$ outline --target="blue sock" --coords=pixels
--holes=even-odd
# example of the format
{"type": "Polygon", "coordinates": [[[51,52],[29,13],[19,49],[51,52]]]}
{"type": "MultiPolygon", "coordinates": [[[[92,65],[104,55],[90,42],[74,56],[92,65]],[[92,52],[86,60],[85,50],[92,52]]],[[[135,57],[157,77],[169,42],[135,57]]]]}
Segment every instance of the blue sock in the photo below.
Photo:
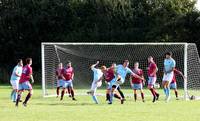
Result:
{"type": "Polygon", "coordinates": [[[110,98],[110,103],[112,103],[114,95],[111,91],[110,98]]]}
{"type": "Polygon", "coordinates": [[[16,101],[17,96],[17,92],[15,91],[13,95],[13,101],[16,101]]]}
{"type": "Polygon", "coordinates": [[[16,91],[12,91],[11,94],[11,100],[14,101],[14,92],[16,91]]]}
{"type": "Polygon", "coordinates": [[[164,88],[164,92],[166,96],[167,95],[166,88],[164,88]]]}
{"type": "Polygon", "coordinates": [[[96,104],[98,104],[98,100],[97,100],[96,96],[92,96],[92,97],[96,104]]]}
{"type": "Polygon", "coordinates": [[[167,94],[167,96],[170,96],[170,89],[168,88],[166,88],[167,92],[166,90],[167,94]]]}

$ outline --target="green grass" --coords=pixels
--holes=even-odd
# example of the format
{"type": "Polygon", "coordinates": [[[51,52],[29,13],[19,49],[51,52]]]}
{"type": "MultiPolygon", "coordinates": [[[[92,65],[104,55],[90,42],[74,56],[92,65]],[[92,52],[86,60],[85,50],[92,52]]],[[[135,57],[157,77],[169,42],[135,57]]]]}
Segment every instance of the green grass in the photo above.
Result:
{"type": "MultiPolygon", "coordinates": [[[[93,104],[90,96],[78,96],[76,97],[78,101],[71,101],[71,99],[66,96],[62,102],[57,98],[53,97],[49,98],[43,98],[41,95],[42,91],[38,88],[34,90],[34,94],[27,107],[23,107],[20,102],[19,108],[16,108],[9,98],[11,90],[9,86],[0,86],[0,121],[199,121],[200,113],[200,101],[191,101],[175,100],[174,95],[172,95],[172,99],[169,103],[165,103],[163,93],[160,89],[161,97],[158,102],[154,103],[151,102],[151,96],[146,96],[146,102],[142,103],[140,99],[136,102],[133,101],[132,97],[127,97],[127,100],[124,105],[121,105],[119,101],[115,100],[113,105],[108,105],[105,101],[105,97],[101,96],[98,97],[100,104],[98,105],[93,104]]],[[[126,93],[131,93],[131,90],[127,89],[123,91],[126,93]]],[[[85,92],[85,90],[76,90],[76,92],[85,92]]],[[[106,90],[98,90],[98,92],[104,93],[106,90]]],[[[150,95],[149,91],[145,90],[146,95],[150,95]]],[[[26,93],[23,94],[26,95],[26,93]]]]}

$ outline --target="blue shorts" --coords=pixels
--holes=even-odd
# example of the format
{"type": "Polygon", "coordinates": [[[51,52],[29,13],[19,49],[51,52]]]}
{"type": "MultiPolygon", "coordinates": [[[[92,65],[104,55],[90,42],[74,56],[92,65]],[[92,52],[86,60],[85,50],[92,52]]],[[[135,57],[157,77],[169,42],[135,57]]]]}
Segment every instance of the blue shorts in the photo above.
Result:
{"type": "Polygon", "coordinates": [[[57,87],[62,87],[63,83],[63,81],[64,80],[60,79],[58,80],[57,81],[57,87]]]}
{"type": "Polygon", "coordinates": [[[66,88],[71,87],[72,89],[73,85],[72,80],[67,80],[69,81],[62,80],[62,88],[66,88]]]}
{"type": "Polygon", "coordinates": [[[132,89],[136,90],[140,90],[143,89],[143,85],[141,83],[139,84],[132,84],[132,89]]]}
{"type": "Polygon", "coordinates": [[[147,77],[149,78],[148,81],[148,85],[149,87],[153,87],[154,86],[156,81],[156,77],[147,77]]]}
{"type": "Polygon", "coordinates": [[[171,83],[170,86],[171,89],[177,89],[177,85],[175,81],[174,83],[171,83]]]}
{"type": "Polygon", "coordinates": [[[19,87],[18,90],[32,90],[32,86],[29,81],[25,81],[27,82],[19,83],[19,87]]]}
{"type": "Polygon", "coordinates": [[[107,89],[113,89],[111,88],[115,85],[117,87],[120,85],[116,82],[116,78],[113,78],[109,83],[111,84],[109,84],[107,89]]]}

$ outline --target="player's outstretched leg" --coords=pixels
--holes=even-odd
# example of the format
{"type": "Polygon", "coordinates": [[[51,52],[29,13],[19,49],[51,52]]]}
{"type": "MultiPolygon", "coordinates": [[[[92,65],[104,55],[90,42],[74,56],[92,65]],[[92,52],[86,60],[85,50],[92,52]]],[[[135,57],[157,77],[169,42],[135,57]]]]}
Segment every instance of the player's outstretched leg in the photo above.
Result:
{"type": "Polygon", "coordinates": [[[117,88],[117,89],[119,93],[123,100],[125,100],[125,97],[119,85],[117,88]]]}
{"type": "Polygon", "coordinates": [[[98,104],[99,103],[97,98],[95,94],[95,91],[92,91],[91,93],[93,101],[96,103],[94,104],[98,104]]]}

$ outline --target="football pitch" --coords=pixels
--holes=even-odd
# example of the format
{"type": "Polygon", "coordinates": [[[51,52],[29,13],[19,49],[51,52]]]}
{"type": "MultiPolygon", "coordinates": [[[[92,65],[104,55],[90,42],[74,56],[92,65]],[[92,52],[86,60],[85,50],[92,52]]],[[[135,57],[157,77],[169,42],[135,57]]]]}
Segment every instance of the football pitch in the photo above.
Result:
{"type": "MultiPolygon", "coordinates": [[[[98,96],[99,103],[98,105],[94,104],[90,96],[76,96],[77,101],[72,101],[70,97],[65,96],[63,101],[60,101],[59,98],[54,97],[44,98],[42,96],[42,90],[39,88],[35,88],[33,96],[28,103],[28,107],[23,107],[20,102],[18,109],[10,99],[10,95],[11,89],[9,86],[0,86],[0,121],[200,121],[200,101],[190,101],[176,100],[174,95],[171,90],[172,100],[168,103],[164,103],[164,96],[162,90],[159,90],[161,95],[160,99],[156,103],[152,103],[150,93],[148,90],[145,90],[145,98],[146,102],[144,103],[140,100],[140,96],[138,93],[138,101],[136,102],[133,101],[133,97],[127,96],[124,104],[123,105],[115,98],[113,105],[108,105],[105,100],[105,96],[98,96]]],[[[88,91],[81,89],[75,89],[76,93],[82,93],[88,91]]],[[[123,89],[125,94],[129,94],[133,91],[129,89],[123,89]]],[[[98,90],[99,93],[105,93],[105,90],[101,89],[103,90],[98,90]]],[[[28,93],[24,93],[22,100],[24,97],[28,93]]],[[[182,93],[182,91],[179,92],[182,93]]]]}

